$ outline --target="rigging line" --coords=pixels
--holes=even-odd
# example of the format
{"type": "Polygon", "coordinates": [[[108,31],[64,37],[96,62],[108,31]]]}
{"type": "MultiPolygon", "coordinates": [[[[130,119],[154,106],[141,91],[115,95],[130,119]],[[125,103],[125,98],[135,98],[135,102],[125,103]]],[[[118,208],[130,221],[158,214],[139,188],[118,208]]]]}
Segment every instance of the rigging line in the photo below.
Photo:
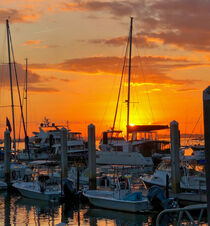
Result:
{"type": "MultiPolygon", "coordinates": [[[[19,126],[20,124],[19,129],[19,139],[20,141],[21,131],[21,117],[20,115],[19,126]]],[[[25,92],[24,94],[25,88],[26,87],[23,87],[23,91],[22,96],[23,94],[22,99],[22,105],[24,108],[24,98],[25,92]]],[[[19,146],[19,141],[18,143],[18,148],[19,146]]]]}
{"type": "MultiPolygon", "coordinates": [[[[95,135],[99,137],[100,136],[99,131],[100,133],[100,129],[103,125],[105,120],[105,116],[107,113],[107,112],[109,105],[110,100],[111,96],[110,96],[106,99],[108,99],[106,103],[105,110],[103,114],[103,116],[101,120],[100,121],[100,125],[98,127],[98,133],[95,135]]],[[[120,61],[116,63],[118,64],[117,66],[117,70],[118,68],[121,64],[121,59],[124,55],[125,49],[124,47],[123,50],[121,54],[121,56],[119,60],[120,61]]],[[[112,89],[113,91],[114,84],[112,85],[112,89]]],[[[113,83],[116,83],[116,79],[115,79],[113,83]]],[[[107,125],[107,124],[106,122],[106,126],[108,126],[109,126],[109,124],[107,125]]],[[[109,122],[110,124],[109,120],[110,121],[109,119],[108,124],[109,122]]]]}
{"type": "MultiPolygon", "coordinates": [[[[144,116],[146,120],[150,121],[151,119],[148,113],[147,115],[146,113],[147,112],[143,110],[143,106],[144,102],[143,98],[140,98],[140,96],[136,94],[137,100],[137,102],[141,103],[140,102],[142,103],[142,113],[144,116]]],[[[140,112],[139,107],[136,112],[137,112],[138,115],[138,111],[141,116],[141,110],[140,112]]],[[[146,94],[148,94],[148,91],[146,91],[146,94]]]]}
{"type": "Polygon", "coordinates": [[[122,71],[121,75],[120,86],[118,94],[117,102],[114,118],[112,130],[114,130],[115,126],[116,119],[117,115],[118,108],[120,97],[122,85],[123,78],[125,69],[126,62],[128,50],[129,38],[128,36],[128,38],[126,48],[125,54],[124,58],[122,71]]]}
{"type": "MultiPolygon", "coordinates": [[[[137,45],[136,45],[138,56],[140,60],[140,66],[142,73],[142,75],[144,83],[146,83],[145,76],[142,63],[141,57],[139,53],[139,51],[137,45]]],[[[146,90],[146,93],[148,100],[151,113],[152,119],[154,122],[154,118],[153,109],[152,111],[151,103],[148,91],[147,86],[145,86],[146,90]]]]}
{"type": "MultiPolygon", "coordinates": [[[[124,105],[122,105],[126,102],[122,101],[121,102],[120,111],[119,124],[119,128],[121,128],[121,124],[123,116],[123,113],[122,115],[124,105]]],[[[125,93],[125,86],[123,85],[123,88],[122,93],[125,93]]],[[[124,75],[124,79],[123,84],[127,84],[126,83],[126,79],[124,75]]],[[[126,66],[127,68],[127,65],[126,66]]]]}
{"type": "MultiPolygon", "coordinates": [[[[147,116],[149,115],[144,112],[146,111],[142,111],[143,115],[144,115],[147,120],[152,120],[147,116]]],[[[140,101],[139,95],[136,94],[137,100],[137,102],[142,102],[143,104],[143,102],[142,98],[140,101]]],[[[135,38],[134,41],[134,46],[137,46],[137,43],[135,38]]],[[[141,111],[139,110],[138,109],[138,107],[136,111],[138,115],[138,111],[139,113],[140,115],[141,111]]],[[[133,75],[135,75],[134,80],[134,84],[135,82],[135,80],[137,76],[137,72],[136,74],[133,75]]],[[[138,50],[137,51],[138,53],[138,50]]]]}
{"type": "Polygon", "coordinates": [[[192,134],[193,134],[195,129],[197,126],[197,125],[199,122],[202,116],[202,111],[201,114],[200,114],[198,119],[192,131],[190,136],[189,137],[187,141],[187,145],[188,145],[190,138],[191,140],[192,134]]]}

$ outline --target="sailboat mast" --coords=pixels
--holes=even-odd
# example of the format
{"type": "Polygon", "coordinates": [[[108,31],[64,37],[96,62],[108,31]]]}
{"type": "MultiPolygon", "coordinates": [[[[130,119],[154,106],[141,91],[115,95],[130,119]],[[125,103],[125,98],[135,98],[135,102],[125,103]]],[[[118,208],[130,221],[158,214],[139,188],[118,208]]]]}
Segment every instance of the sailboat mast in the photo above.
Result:
{"type": "Polygon", "coordinates": [[[128,75],[128,92],[127,107],[127,142],[129,138],[128,128],[129,124],[130,105],[130,88],[131,72],[131,64],[132,48],[132,38],[133,22],[133,17],[131,17],[130,20],[130,28],[129,39],[130,43],[129,56],[129,60],[128,75]]]}
{"type": "Polygon", "coordinates": [[[25,112],[26,124],[25,122],[26,130],[26,135],[27,133],[27,128],[28,116],[28,112],[26,111],[28,111],[27,107],[28,109],[27,102],[27,98],[28,84],[28,60],[26,57],[25,61],[26,59],[26,76],[25,91],[25,101],[26,107],[25,112]]]}
{"type": "Polygon", "coordinates": [[[11,99],[12,116],[13,126],[13,145],[15,153],[15,159],[16,157],[16,143],[15,126],[15,122],[14,111],[14,107],[13,90],[12,73],[11,63],[10,44],[10,36],[9,23],[7,19],[6,22],[7,34],[8,50],[8,55],[9,67],[10,83],[11,99]]]}

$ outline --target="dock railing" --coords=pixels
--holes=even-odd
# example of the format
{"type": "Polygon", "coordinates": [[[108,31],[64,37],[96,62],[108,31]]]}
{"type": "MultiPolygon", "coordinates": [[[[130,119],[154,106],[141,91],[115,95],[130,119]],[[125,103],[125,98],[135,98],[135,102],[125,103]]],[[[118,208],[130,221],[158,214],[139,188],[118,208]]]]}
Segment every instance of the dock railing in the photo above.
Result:
{"type": "Polygon", "coordinates": [[[178,220],[176,226],[182,225],[182,221],[188,219],[189,221],[187,222],[191,223],[191,225],[195,226],[200,225],[203,215],[204,211],[207,210],[207,204],[197,204],[195,205],[190,205],[183,208],[166,209],[159,213],[156,220],[156,226],[160,226],[161,225],[160,222],[161,219],[165,214],[174,213],[178,214],[178,220]],[[195,219],[195,215],[193,218],[193,216],[190,212],[192,211],[200,211],[199,217],[196,216],[197,219],[195,219]],[[184,219],[182,218],[185,217],[184,219]]]}

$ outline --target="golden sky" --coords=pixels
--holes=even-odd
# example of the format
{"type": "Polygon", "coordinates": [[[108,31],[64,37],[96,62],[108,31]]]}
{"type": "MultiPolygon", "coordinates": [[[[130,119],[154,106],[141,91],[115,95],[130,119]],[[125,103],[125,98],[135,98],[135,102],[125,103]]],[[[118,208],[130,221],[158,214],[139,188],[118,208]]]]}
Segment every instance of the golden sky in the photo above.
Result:
{"type": "MultiPolygon", "coordinates": [[[[168,124],[173,120],[179,121],[181,133],[203,133],[202,110],[202,92],[210,83],[210,53],[210,26],[208,22],[210,18],[210,2],[201,0],[132,0],[128,1],[114,0],[107,1],[103,0],[74,0],[70,1],[64,0],[0,0],[0,52],[1,56],[0,73],[0,106],[10,105],[10,101],[6,33],[5,20],[9,18],[11,33],[21,90],[23,86],[25,73],[25,59],[27,56],[29,64],[28,123],[29,136],[36,129],[45,116],[53,122],[64,124],[69,121],[70,128],[87,134],[87,125],[91,123],[96,124],[97,136],[104,130],[109,129],[112,125],[123,63],[123,59],[129,30],[130,16],[134,17],[132,70],[131,87],[131,116],[130,123],[139,124],[168,124]]],[[[126,95],[127,82],[125,78],[117,122],[117,128],[125,129],[126,95]]],[[[1,106],[0,113],[1,138],[5,127],[5,121],[6,115],[12,122],[10,108],[1,106]]],[[[19,109],[15,107],[17,129],[20,122],[19,109]]],[[[18,105],[17,97],[15,97],[16,105],[18,105]]]]}

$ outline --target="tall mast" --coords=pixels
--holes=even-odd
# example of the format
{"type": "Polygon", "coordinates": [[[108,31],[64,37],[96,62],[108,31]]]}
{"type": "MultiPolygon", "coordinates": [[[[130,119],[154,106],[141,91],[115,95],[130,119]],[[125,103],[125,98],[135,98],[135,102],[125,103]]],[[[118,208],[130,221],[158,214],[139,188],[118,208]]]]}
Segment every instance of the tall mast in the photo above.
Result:
{"type": "Polygon", "coordinates": [[[9,23],[7,19],[6,22],[7,34],[8,50],[8,55],[9,67],[10,83],[11,99],[12,116],[13,126],[13,145],[15,153],[15,160],[16,158],[16,144],[15,127],[15,123],[14,112],[14,108],[13,91],[12,74],[11,62],[10,47],[10,36],[9,23]]]}
{"type": "Polygon", "coordinates": [[[130,28],[129,39],[130,43],[129,56],[129,60],[128,75],[128,91],[127,106],[127,142],[129,138],[128,128],[129,124],[130,105],[130,88],[131,72],[131,64],[132,48],[132,38],[133,22],[133,17],[131,17],[130,20],[130,28]]]}
{"type": "Polygon", "coordinates": [[[27,98],[28,84],[28,60],[26,57],[25,61],[26,59],[26,75],[25,90],[25,99],[26,107],[25,112],[26,124],[25,122],[26,130],[26,135],[27,133],[27,125],[28,119],[27,104],[27,98]]]}

